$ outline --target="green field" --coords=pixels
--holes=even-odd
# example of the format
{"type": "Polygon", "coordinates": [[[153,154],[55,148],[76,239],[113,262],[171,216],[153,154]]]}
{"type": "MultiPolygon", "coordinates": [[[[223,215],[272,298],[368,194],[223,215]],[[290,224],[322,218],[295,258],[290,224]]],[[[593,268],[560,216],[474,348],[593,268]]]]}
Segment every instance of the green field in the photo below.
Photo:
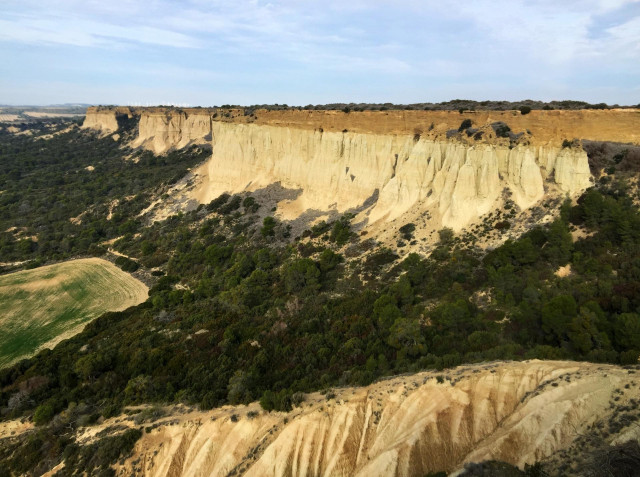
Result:
{"type": "Polygon", "coordinates": [[[0,368],[32,355],[44,347],[51,348],[60,341],[70,337],[82,330],[85,324],[105,312],[121,310],[140,303],[146,299],[148,290],[144,284],[105,260],[93,258],[81,259],[0,276],[0,368]]]}

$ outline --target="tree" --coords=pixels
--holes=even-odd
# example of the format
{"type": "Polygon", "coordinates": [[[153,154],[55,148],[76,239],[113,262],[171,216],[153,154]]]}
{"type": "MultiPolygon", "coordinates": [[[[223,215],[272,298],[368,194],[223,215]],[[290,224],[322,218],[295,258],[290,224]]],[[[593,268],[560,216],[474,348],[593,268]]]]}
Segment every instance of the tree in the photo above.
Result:
{"type": "Polygon", "coordinates": [[[547,236],[548,240],[546,245],[543,250],[545,257],[551,262],[556,265],[564,265],[570,260],[573,249],[573,243],[572,236],[565,222],[560,219],[556,220],[550,225],[547,236]]]}
{"type": "Polygon", "coordinates": [[[295,261],[285,266],[283,273],[283,277],[286,291],[290,293],[298,292],[303,290],[310,291],[316,291],[319,287],[320,271],[313,260],[305,258],[295,261]]]}
{"type": "Polygon", "coordinates": [[[615,321],[615,340],[618,347],[622,350],[640,350],[640,315],[636,313],[623,313],[618,316],[615,321]]]}
{"type": "Polygon", "coordinates": [[[339,246],[341,246],[348,242],[351,236],[350,225],[350,217],[346,215],[335,222],[331,231],[330,240],[335,243],[339,246]]]}
{"type": "Polygon", "coordinates": [[[446,227],[438,231],[439,239],[441,244],[443,245],[447,245],[451,243],[453,239],[455,234],[451,228],[446,227]]]}
{"type": "Polygon", "coordinates": [[[383,329],[389,329],[397,319],[402,316],[401,312],[397,306],[396,298],[386,294],[382,294],[374,303],[374,316],[377,320],[379,326],[383,329]]]}
{"type": "Polygon", "coordinates": [[[249,389],[249,382],[247,373],[238,369],[229,380],[228,387],[228,399],[231,404],[237,404],[249,402],[251,399],[251,395],[249,389]]]}
{"type": "Polygon", "coordinates": [[[270,216],[266,216],[263,221],[263,225],[261,229],[261,233],[263,237],[270,237],[275,235],[275,227],[277,223],[275,219],[270,216]]]}
{"type": "Polygon", "coordinates": [[[270,295],[271,282],[271,278],[269,274],[261,269],[258,269],[253,271],[249,277],[243,282],[239,288],[241,295],[242,304],[248,308],[252,308],[260,305],[267,301],[270,295]]]}
{"type": "Polygon", "coordinates": [[[419,321],[405,318],[397,318],[394,322],[389,331],[389,336],[386,343],[397,349],[402,349],[411,356],[417,356],[426,353],[426,348],[425,339],[421,332],[419,321]]]}
{"type": "Polygon", "coordinates": [[[574,318],[568,328],[568,336],[574,349],[580,353],[585,354],[594,349],[602,348],[608,341],[606,334],[600,333],[596,325],[598,319],[597,314],[585,307],[581,307],[579,315],[574,318]]]}
{"type": "Polygon", "coordinates": [[[327,272],[334,269],[337,265],[341,263],[343,259],[341,255],[336,253],[329,249],[325,249],[320,255],[319,260],[319,264],[321,272],[327,272]]]}
{"type": "Polygon", "coordinates": [[[569,295],[559,295],[548,301],[542,308],[542,326],[543,330],[546,334],[549,341],[559,344],[566,339],[566,335],[570,325],[577,312],[577,305],[574,298],[569,295]]]}
{"type": "Polygon", "coordinates": [[[39,406],[36,410],[34,414],[33,419],[34,423],[38,426],[48,423],[54,416],[55,412],[52,405],[48,403],[46,403],[39,406]]]}

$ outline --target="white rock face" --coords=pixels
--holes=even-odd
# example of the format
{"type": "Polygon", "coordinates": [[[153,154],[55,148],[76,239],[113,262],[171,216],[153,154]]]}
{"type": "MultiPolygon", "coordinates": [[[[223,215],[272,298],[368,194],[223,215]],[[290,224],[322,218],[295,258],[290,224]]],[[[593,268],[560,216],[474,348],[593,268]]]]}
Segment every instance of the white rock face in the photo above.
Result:
{"type": "Polygon", "coordinates": [[[118,124],[115,111],[111,110],[107,110],[103,111],[93,111],[85,116],[82,127],[92,129],[98,130],[104,133],[109,134],[118,130],[118,124]]]}
{"type": "MultiPolygon", "coordinates": [[[[212,144],[212,158],[196,172],[202,180],[189,196],[205,204],[225,192],[253,191],[277,182],[286,188],[302,190],[301,194],[288,208],[288,213],[297,214],[310,209],[344,211],[362,206],[371,196],[377,196],[377,201],[367,214],[368,224],[393,220],[410,211],[435,213],[438,224],[460,230],[481,216],[501,206],[502,191],[509,189],[513,200],[524,210],[544,198],[546,181],[556,185],[555,190],[572,196],[589,187],[591,177],[586,153],[581,149],[546,146],[518,146],[511,149],[507,146],[485,143],[468,144],[405,134],[384,134],[325,131],[279,125],[251,124],[215,121],[210,111],[193,109],[188,111],[164,110],[142,110],[139,115],[138,134],[132,145],[149,149],[158,154],[196,144],[212,144]]],[[[118,129],[116,114],[138,114],[128,108],[96,109],[89,111],[83,126],[111,133],[118,129]]]]}
{"type": "Polygon", "coordinates": [[[133,144],[134,147],[143,146],[157,154],[161,154],[173,148],[180,149],[196,143],[201,144],[209,142],[211,138],[211,118],[208,112],[191,114],[174,112],[169,113],[157,112],[141,114],[139,122],[138,136],[133,144]]]}
{"type": "MultiPolygon", "coordinates": [[[[583,150],[518,146],[514,148],[485,144],[470,146],[461,143],[420,138],[416,141],[413,136],[326,132],[274,126],[213,122],[212,127],[212,159],[196,172],[205,179],[193,195],[205,204],[224,192],[254,191],[279,181],[283,187],[302,190],[298,210],[314,209],[343,211],[360,206],[377,191],[380,197],[369,215],[370,224],[379,220],[393,220],[414,207],[426,208],[436,205],[442,219],[442,225],[458,230],[494,208],[504,188],[510,189],[518,206],[525,209],[538,202],[545,195],[544,180],[551,177],[566,194],[576,194],[590,185],[590,174],[586,154],[583,150]]],[[[141,123],[141,133],[147,128],[141,123]]]]}
{"type": "MultiPolygon", "coordinates": [[[[132,455],[119,470],[119,475],[132,475],[132,468],[138,468],[136,474],[149,477],[184,476],[226,476],[235,469],[237,475],[261,477],[357,476],[362,477],[386,476],[407,477],[445,470],[450,472],[462,468],[464,463],[495,459],[522,466],[544,459],[560,449],[565,449],[596,421],[606,422],[616,411],[608,406],[616,391],[634,382],[634,376],[617,366],[573,362],[529,361],[464,366],[442,372],[427,372],[384,380],[364,388],[341,388],[335,390],[336,398],[329,400],[318,393],[308,395],[305,404],[288,413],[264,413],[257,403],[183,415],[169,416],[137,442],[132,455]],[[452,380],[439,383],[435,377],[442,373],[452,380]]],[[[637,439],[637,429],[632,426],[610,437],[619,441],[637,439]]],[[[636,392],[624,394],[621,404],[627,405],[636,392]]],[[[119,424],[112,420],[103,426],[119,424]]]]}

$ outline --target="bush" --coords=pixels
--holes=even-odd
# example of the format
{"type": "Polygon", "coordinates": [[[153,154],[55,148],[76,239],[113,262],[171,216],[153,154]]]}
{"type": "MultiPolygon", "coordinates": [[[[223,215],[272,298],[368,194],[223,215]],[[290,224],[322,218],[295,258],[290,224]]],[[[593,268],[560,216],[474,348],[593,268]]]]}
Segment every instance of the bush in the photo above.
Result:
{"type": "Polygon", "coordinates": [[[471,127],[472,125],[472,120],[468,118],[463,120],[458,129],[460,132],[465,130],[471,127]]]}
{"type": "Polygon", "coordinates": [[[300,392],[295,392],[291,397],[291,403],[293,407],[297,407],[301,405],[305,400],[305,396],[304,394],[300,392]]]}
{"type": "Polygon", "coordinates": [[[438,231],[439,239],[441,244],[445,245],[451,243],[453,239],[455,234],[451,228],[446,227],[438,231]]]}
{"type": "Polygon", "coordinates": [[[46,424],[51,421],[54,415],[54,410],[51,404],[46,403],[39,406],[36,410],[34,414],[33,419],[34,423],[38,426],[46,424]]]}
{"type": "Polygon", "coordinates": [[[286,388],[276,393],[270,390],[265,391],[260,399],[259,403],[264,410],[268,412],[273,410],[287,412],[292,409],[292,398],[293,396],[286,388]]]}
{"type": "Polygon", "coordinates": [[[412,237],[415,230],[415,224],[411,223],[409,223],[399,228],[399,231],[402,235],[405,240],[411,240],[412,237]]]}
{"type": "Polygon", "coordinates": [[[530,113],[532,109],[528,106],[521,106],[519,109],[522,115],[525,115],[530,113]]]}
{"type": "Polygon", "coordinates": [[[252,213],[255,213],[260,207],[260,206],[256,201],[254,198],[249,196],[250,197],[246,197],[243,201],[242,204],[246,211],[248,211],[252,213]]]}
{"type": "Polygon", "coordinates": [[[330,230],[331,226],[325,221],[321,221],[313,226],[310,231],[310,235],[312,238],[316,238],[322,235],[326,232],[330,230]]]}
{"type": "Polygon", "coordinates": [[[123,256],[118,256],[116,260],[115,259],[115,264],[124,271],[130,273],[134,272],[139,269],[139,264],[135,261],[123,256]]]}
{"type": "Polygon", "coordinates": [[[238,196],[234,196],[231,200],[224,205],[220,207],[219,212],[224,215],[227,215],[236,210],[240,208],[241,202],[241,198],[238,196]]]}
{"type": "Polygon", "coordinates": [[[216,211],[229,200],[230,196],[229,194],[225,193],[223,193],[218,197],[210,202],[206,207],[208,211],[216,211]]]}
{"type": "Polygon", "coordinates": [[[263,226],[261,229],[261,233],[263,237],[270,237],[275,235],[275,227],[277,223],[275,219],[270,216],[268,216],[264,218],[263,222],[263,226]]]}
{"type": "Polygon", "coordinates": [[[331,232],[330,239],[331,241],[336,243],[339,247],[347,243],[351,236],[350,225],[349,221],[350,217],[345,215],[339,220],[335,222],[331,232]]]}
{"type": "Polygon", "coordinates": [[[498,137],[507,138],[510,136],[511,129],[510,128],[507,124],[503,123],[498,123],[493,125],[494,126],[494,130],[496,134],[498,137]]]}

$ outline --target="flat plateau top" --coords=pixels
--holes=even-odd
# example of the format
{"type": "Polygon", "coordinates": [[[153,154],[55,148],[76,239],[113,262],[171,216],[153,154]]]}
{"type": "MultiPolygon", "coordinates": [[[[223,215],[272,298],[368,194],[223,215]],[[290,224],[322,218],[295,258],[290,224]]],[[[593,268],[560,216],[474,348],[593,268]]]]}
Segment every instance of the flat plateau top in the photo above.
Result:
{"type": "Polygon", "coordinates": [[[242,109],[196,108],[141,108],[119,107],[90,107],[86,114],[108,113],[148,116],[166,116],[181,115],[185,117],[205,115],[216,121],[240,124],[266,125],[333,132],[349,132],[373,134],[387,134],[428,135],[441,134],[449,130],[458,128],[464,119],[471,119],[473,128],[482,128],[496,122],[504,122],[516,133],[530,131],[534,143],[541,144],[576,139],[582,139],[640,144],[640,109],[584,110],[534,110],[524,116],[518,111],[443,111],[401,110],[348,112],[333,110],[300,110],[294,109],[278,111],[256,110],[246,115],[242,109]]]}

